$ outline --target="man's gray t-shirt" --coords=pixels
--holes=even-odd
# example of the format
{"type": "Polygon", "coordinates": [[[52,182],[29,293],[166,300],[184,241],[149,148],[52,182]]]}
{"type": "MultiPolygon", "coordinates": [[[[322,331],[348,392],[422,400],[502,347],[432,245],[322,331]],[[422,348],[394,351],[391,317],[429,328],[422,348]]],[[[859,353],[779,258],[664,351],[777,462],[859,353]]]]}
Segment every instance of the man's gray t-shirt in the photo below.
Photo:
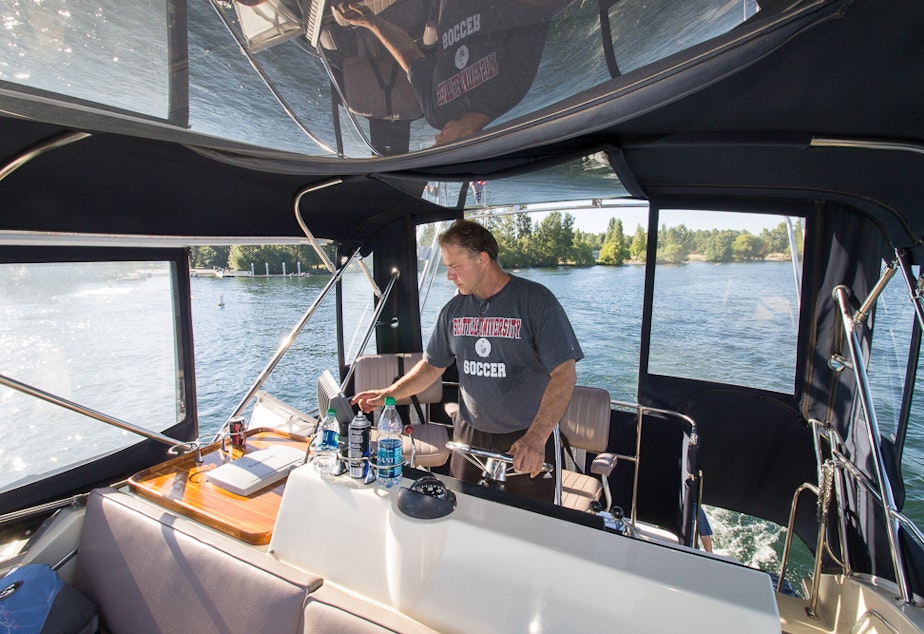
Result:
{"type": "Polygon", "coordinates": [[[460,417],[475,429],[490,433],[503,433],[524,430],[533,422],[552,370],[569,359],[579,360],[584,356],[564,310],[551,291],[538,283],[512,276],[509,282],[495,295],[484,301],[473,295],[456,295],[442,309],[425,354],[427,362],[442,369],[456,361],[460,380],[460,417]]]}

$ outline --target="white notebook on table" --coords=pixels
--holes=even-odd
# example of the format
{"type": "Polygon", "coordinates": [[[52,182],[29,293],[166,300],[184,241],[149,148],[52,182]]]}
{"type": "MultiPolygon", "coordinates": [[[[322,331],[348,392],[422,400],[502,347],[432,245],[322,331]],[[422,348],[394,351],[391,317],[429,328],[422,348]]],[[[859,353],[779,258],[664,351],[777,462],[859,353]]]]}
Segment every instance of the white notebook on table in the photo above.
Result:
{"type": "Polygon", "coordinates": [[[250,453],[207,472],[206,477],[209,482],[239,495],[246,496],[286,477],[291,470],[304,462],[305,451],[290,446],[280,445],[250,453]]]}

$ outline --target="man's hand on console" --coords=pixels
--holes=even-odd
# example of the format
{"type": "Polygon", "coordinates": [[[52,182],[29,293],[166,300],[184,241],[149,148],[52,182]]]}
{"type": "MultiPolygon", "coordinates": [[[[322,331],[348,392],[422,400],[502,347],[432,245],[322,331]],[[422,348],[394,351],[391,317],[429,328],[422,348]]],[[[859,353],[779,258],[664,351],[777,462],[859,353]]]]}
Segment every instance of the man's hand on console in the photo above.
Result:
{"type": "Polygon", "coordinates": [[[373,411],[376,407],[383,406],[385,397],[387,392],[383,390],[370,390],[354,395],[350,401],[351,405],[358,405],[363,412],[367,413],[373,411]]]}
{"type": "Polygon", "coordinates": [[[536,440],[528,433],[512,444],[509,452],[514,458],[513,465],[515,470],[524,473],[529,473],[531,477],[535,477],[541,473],[545,460],[545,441],[536,440]]]}

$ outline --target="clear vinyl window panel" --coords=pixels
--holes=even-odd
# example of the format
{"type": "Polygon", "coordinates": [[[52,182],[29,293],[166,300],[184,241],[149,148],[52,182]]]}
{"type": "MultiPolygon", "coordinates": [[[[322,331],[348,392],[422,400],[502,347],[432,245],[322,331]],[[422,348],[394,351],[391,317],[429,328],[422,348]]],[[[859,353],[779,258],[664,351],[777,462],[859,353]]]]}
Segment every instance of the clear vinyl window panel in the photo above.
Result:
{"type": "Polygon", "coordinates": [[[0,80],[6,81],[164,119],[169,113],[169,81],[171,69],[168,41],[168,2],[146,0],[125,0],[115,3],[102,3],[89,0],[22,0],[4,3],[2,10],[4,45],[0,47],[0,80]]]}
{"type": "MultiPolygon", "coordinates": [[[[601,151],[578,159],[526,174],[490,180],[477,180],[464,182],[444,181],[429,181],[422,189],[421,198],[442,206],[453,208],[458,206],[461,196],[465,208],[471,213],[477,213],[481,210],[506,206],[515,211],[522,209],[543,209],[537,205],[549,204],[545,209],[560,209],[563,205],[561,200],[581,201],[601,207],[604,201],[615,204],[614,200],[628,196],[628,192],[615,173],[606,152],[601,151]]],[[[403,181],[397,181],[398,187],[402,186],[403,181]]]]}
{"type": "Polygon", "coordinates": [[[268,86],[242,62],[238,47],[216,39],[223,29],[218,19],[203,9],[208,3],[190,3],[190,48],[194,129],[264,145],[269,142],[282,149],[329,155],[335,146],[331,98],[344,107],[337,113],[343,134],[342,153],[357,158],[416,152],[453,141],[483,129],[498,129],[604,85],[623,81],[622,76],[644,68],[729,32],[754,17],[759,8],[755,0],[671,0],[656,2],[637,0],[559,0],[544,2],[477,0],[371,0],[362,4],[410,42],[405,55],[418,62],[408,78],[384,40],[365,27],[351,24],[337,8],[342,3],[325,1],[267,0],[249,8],[240,3],[216,4],[261,69],[294,114],[324,146],[304,142],[306,137],[277,115],[283,110],[264,97],[268,86]],[[200,108],[199,98],[213,100],[213,108],[200,108]],[[216,110],[214,102],[220,103],[221,120],[208,115],[216,110]],[[601,12],[610,28],[601,28],[601,12]]]}
{"type": "Polygon", "coordinates": [[[422,343],[425,350],[432,335],[440,310],[455,294],[455,286],[448,280],[437,239],[439,234],[449,228],[452,223],[448,221],[435,222],[417,226],[417,263],[419,306],[421,325],[422,343]]]}
{"type": "MultiPolygon", "coordinates": [[[[873,322],[874,334],[867,368],[872,396],[881,433],[894,439],[901,407],[903,389],[915,316],[905,281],[900,271],[893,277],[877,300],[873,322]]],[[[914,275],[920,274],[915,266],[914,275]]]]}
{"type": "MultiPolygon", "coordinates": [[[[172,265],[165,262],[131,262],[0,264],[0,374],[123,421],[158,432],[175,425],[185,414],[178,360],[172,265]]],[[[0,438],[0,490],[22,485],[49,474],[81,464],[139,442],[141,437],[0,385],[0,438]]]]}
{"type": "Polygon", "coordinates": [[[723,383],[789,394],[794,393],[801,271],[802,223],[800,219],[791,219],[797,262],[793,264],[787,219],[779,216],[680,210],[661,210],[659,220],[648,373],[723,383]]]}
{"type": "MultiPolygon", "coordinates": [[[[356,357],[365,354],[375,354],[377,350],[377,342],[374,328],[369,332],[377,305],[377,299],[366,275],[358,264],[354,263],[344,273],[342,278],[343,332],[345,356],[347,365],[352,364],[356,357]],[[365,347],[361,347],[367,332],[370,335],[365,347]]],[[[364,262],[369,271],[373,271],[374,261],[374,254],[364,257],[364,262]]],[[[383,280],[379,288],[384,292],[388,284],[388,280],[383,280]]]]}
{"type": "Polygon", "coordinates": [[[759,28],[761,15],[756,0],[556,0],[540,2],[481,0],[375,0],[362,3],[413,43],[412,57],[426,61],[415,69],[413,84],[385,43],[366,28],[348,23],[335,8],[342,3],[323,0],[263,0],[256,2],[153,0],[94,2],[87,0],[8,0],[0,5],[4,42],[0,49],[0,81],[154,117],[169,118],[171,75],[175,74],[178,100],[188,87],[188,105],[190,130],[223,139],[315,156],[363,158],[411,153],[464,138],[477,131],[503,129],[574,99],[595,98],[598,89],[617,89],[643,79],[672,57],[679,63],[695,54],[695,46],[725,38],[737,28],[759,28]]]}
{"type": "MultiPolygon", "coordinates": [[[[900,271],[889,283],[876,303],[873,325],[872,343],[868,366],[868,373],[872,398],[881,435],[895,442],[912,340],[913,325],[916,317],[905,280],[900,271]]],[[[924,418],[924,382],[921,378],[921,351],[917,350],[919,366],[912,389],[909,423],[904,441],[901,465],[901,473],[908,500],[919,498],[924,485],[924,434],[916,422],[924,418]]],[[[924,515],[917,505],[907,504],[903,510],[919,527],[924,521],[924,515]]],[[[913,266],[913,276],[920,276],[920,267],[913,266]]]]}
{"type": "MultiPolygon", "coordinates": [[[[637,380],[645,270],[643,261],[630,256],[633,237],[643,242],[648,209],[646,205],[634,207],[600,207],[550,211],[474,215],[468,216],[487,226],[498,241],[500,263],[507,273],[545,285],[562,305],[586,356],[577,364],[578,384],[606,388],[614,399],[634,402],[637,397],[637,380]],[[624,246],[624,262],[604,264],[597,263],[602,245],[616,241],[624,246]],[[616,326],[609,317],[615,309],[620,318],[616,326]]],[[[421,225],[417,227],[421,323],[424,350],[429,341],[440,310],[457,290],[448,279],[435,238],[450,222],[421,225]]]]}
{"type": "Polygon", "coordinates": [[[713,0],[692,0],[657,2],[646,0],[605,0],[602,4],[609,7],[607,12],[612,31],[612,48],[613,56],[620,72],[627,73],[694,46],[729,31],[758,13],[760,4],[754,0],[735,0],[728,2],[717,2],[713,0]]]}

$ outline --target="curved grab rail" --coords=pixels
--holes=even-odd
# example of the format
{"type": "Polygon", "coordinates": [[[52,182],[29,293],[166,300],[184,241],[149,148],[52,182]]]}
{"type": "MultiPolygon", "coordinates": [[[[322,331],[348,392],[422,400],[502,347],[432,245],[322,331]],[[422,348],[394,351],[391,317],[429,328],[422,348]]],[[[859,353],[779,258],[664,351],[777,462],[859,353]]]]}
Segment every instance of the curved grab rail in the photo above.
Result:
{"type": "MultiPolygon", "coordinates": [[[[642,431],[645,414],[658,414],[668,417],[679,419],[690,426],[690,445],[699,445],[698,427],[694,419],[687,415],[677,411],[647,406],[642,404],[616,400],[610,400],[611,407],[634,410],[637,416],[636,429],[636,443],[634,455],[611,453],[618,459],[633,463],[634,467],[631,502],[632,506],[629,515],[629,523],[634,531],[636,526],[638,487],[642,431]]],[[[556,483],[555,501],[560,504],[561,498],[561,482],[559,477],[556,483]]],[[[694,520],[694,544],[699,534],[699,519],[698,514],[694,520]]],[[[700,485],[698,493],[697,506],[701,504],[702,487],[700,485]]],[[[605,493],[608,500],[610,499],[608,487],[604,478],[605,493]]],[[[556,434],[557,449],[555,453],[560,454],[560,442],[556,434]]],[[[701,472],[696,476],[701,479],[701,472]]],[[[561,469],[556,470],[560,473],[561,469]]]]}
{"type": "Polygon", "coordinates": [[[27,149],[0,166],[0,180],[5,179],[9,175],[33,159],[55,149],[62,147],[91,136],[88,132],[70,130],[51,137],[27,149]]]}
{"type": "MultiPolygon", "coordinates": [[[[637,414],[637,427],[635,456],[616,454],[617,457],[634,463],[634,468],[632,498],[632,505],[630,513],[630,524],[635,528],[637,509],[637,495],[640,464],[641,440],[644,414],[659,414],[680,419],[690,425],[690,445],[699,445],[697,424],[692,418],[678,411],[658,408],[622,401],[612,400],[611,405],[628,409],[634,409],[637,414]]],[[[698,515],[695,519],[694,540],[698,537],[699,522],[698,515]]],[[[702,500],[697,500],[698,506],[702,500]]]]}

